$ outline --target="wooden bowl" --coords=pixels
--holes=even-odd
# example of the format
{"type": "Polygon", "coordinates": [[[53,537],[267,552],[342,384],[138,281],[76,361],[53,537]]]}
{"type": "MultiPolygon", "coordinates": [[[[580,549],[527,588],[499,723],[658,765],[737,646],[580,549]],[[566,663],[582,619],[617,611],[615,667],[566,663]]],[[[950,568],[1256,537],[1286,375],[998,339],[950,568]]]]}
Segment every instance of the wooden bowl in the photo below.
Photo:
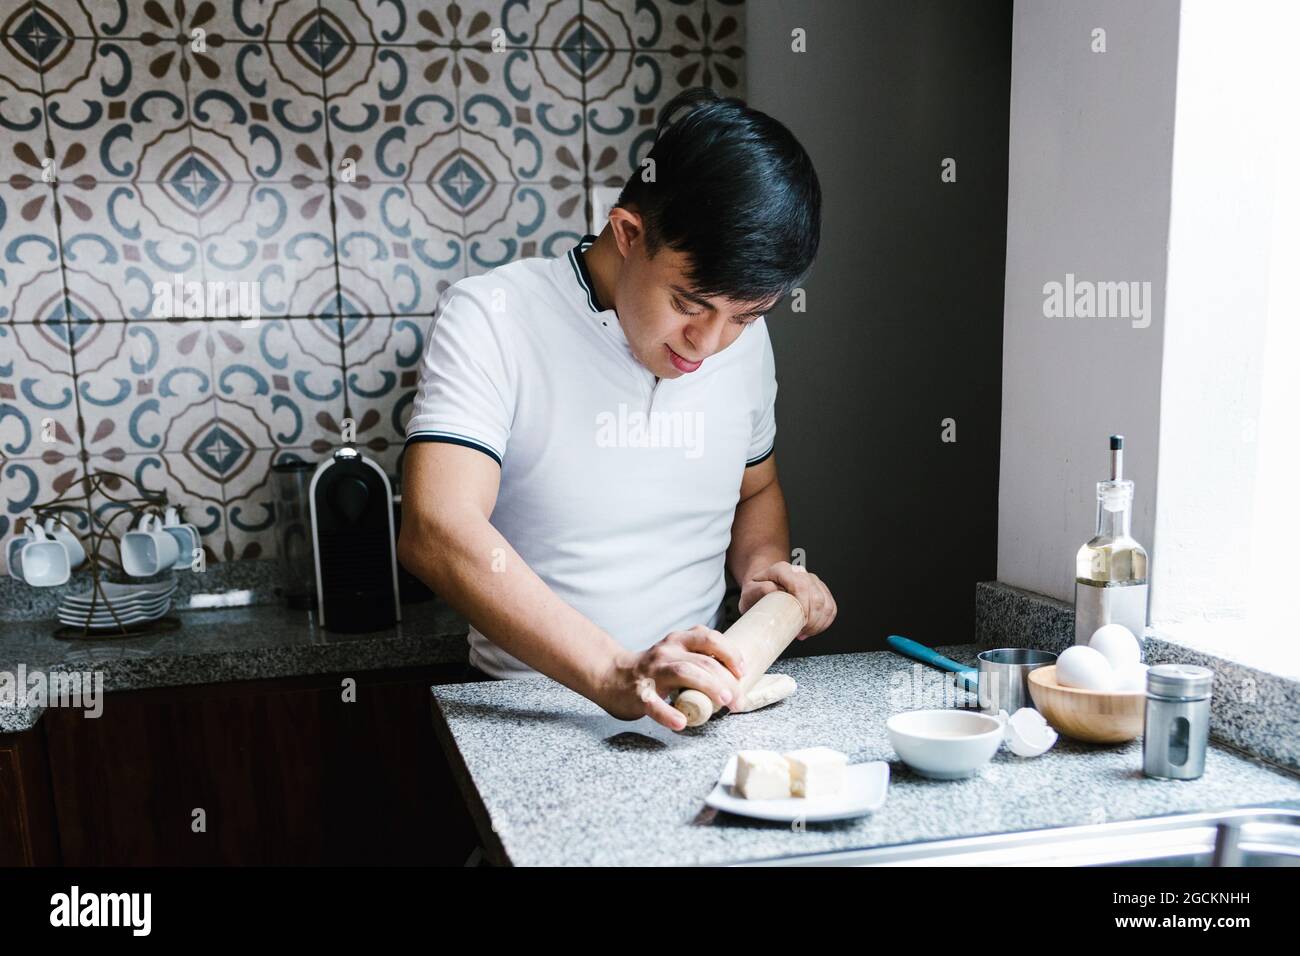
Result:
{"type": "Polygon", "coordinates": [[[1028,676],[1031,697],[1035,706],[1053,728],[1069,737],[1086,742],[1108,744],[1127,742],[1143,734],[1146,693],[1142,692],[1113,692],[1088,690],[1060,685],[1056,679],[1056,664],[1032,670],[1028,676]]]}

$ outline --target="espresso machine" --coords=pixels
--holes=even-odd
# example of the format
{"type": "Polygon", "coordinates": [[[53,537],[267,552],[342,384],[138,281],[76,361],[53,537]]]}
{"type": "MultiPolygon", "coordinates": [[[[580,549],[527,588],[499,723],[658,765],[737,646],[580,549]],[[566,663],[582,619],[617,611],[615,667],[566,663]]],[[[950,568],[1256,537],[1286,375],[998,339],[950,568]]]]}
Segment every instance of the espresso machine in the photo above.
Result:
{"type": "Polygon", "coordinates": [[[382,467],[353,447],[342,447],[317,465],[311,479],[308,496],[313,542],[317,604],[321,625],[327,630],[348,633],[360,633],[390,628],[401,618],[392,487],[382,467]]]}

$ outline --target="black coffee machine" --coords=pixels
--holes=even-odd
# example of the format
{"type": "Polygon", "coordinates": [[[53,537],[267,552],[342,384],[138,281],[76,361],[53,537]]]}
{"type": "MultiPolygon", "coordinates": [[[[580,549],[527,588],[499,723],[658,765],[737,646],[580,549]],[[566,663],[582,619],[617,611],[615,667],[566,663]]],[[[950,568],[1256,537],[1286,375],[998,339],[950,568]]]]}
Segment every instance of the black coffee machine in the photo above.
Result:
{"type": "Polygon", "coordinates": [[[313,534],[317,600],[321,625],[327,630],[349,633],[367,632],[389,628],[401,619],[391,486],[383,469],[353,447],[342,447],[318,465],[311,481],[309,496],[313,534]]]}

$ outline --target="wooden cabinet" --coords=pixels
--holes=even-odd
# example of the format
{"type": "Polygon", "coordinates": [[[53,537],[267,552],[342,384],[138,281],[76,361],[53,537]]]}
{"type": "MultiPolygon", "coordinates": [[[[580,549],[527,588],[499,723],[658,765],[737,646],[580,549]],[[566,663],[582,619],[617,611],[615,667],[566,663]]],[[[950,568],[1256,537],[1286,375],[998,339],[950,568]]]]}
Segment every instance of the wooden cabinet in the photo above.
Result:
{"type": "Polygon", "coordinates": [[[32,732],[0,736],[0,863],[60,862],[70,865],[303,864],[463,864],[477,843],[474,828],[432,729],[429,685],[460,679],[461,665],[438,666],[113,693],[105,696],[102,717],[90,720],[75,710],[48,709],[32,732]],[[356,702],[343,701],[343,677],[356,679],[356,702]],[[15,787],[24,809],[13,812],[15,787]]]}
{"type": "Polygon", "coordinates": [[[0,735],[0,867],[57,865],[60,858],[45,749],[38,730],[22,733],[0,735]]]}

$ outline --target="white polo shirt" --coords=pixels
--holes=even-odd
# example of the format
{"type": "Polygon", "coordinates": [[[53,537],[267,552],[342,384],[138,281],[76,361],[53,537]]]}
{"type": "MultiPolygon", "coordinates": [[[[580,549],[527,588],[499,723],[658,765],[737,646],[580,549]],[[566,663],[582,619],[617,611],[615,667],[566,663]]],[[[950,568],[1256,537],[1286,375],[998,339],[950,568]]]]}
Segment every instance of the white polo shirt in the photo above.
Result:
{"type": "MultiPolygon", "coordinates": [[[[776,380],[773,354],[764,318],[755,319],[726,349],[706,359],[698,371],[662,381],[635,359],[615,311],[602,307],[581,254],[596,238],[588,235],[564,257],[522,259],[455,283],[443,293],[429,331],[406,442],[443,441],[478,449],[500,463],[500,490],[490,521],[523,559],[561,598],[632,650],[644,650],[674,630],[721,623],[725,559],[744,469],[769,457],[774,446],[776,380]]],[[[496,677],[538,676],[471,626],[469,661],[496,677]]]]}

